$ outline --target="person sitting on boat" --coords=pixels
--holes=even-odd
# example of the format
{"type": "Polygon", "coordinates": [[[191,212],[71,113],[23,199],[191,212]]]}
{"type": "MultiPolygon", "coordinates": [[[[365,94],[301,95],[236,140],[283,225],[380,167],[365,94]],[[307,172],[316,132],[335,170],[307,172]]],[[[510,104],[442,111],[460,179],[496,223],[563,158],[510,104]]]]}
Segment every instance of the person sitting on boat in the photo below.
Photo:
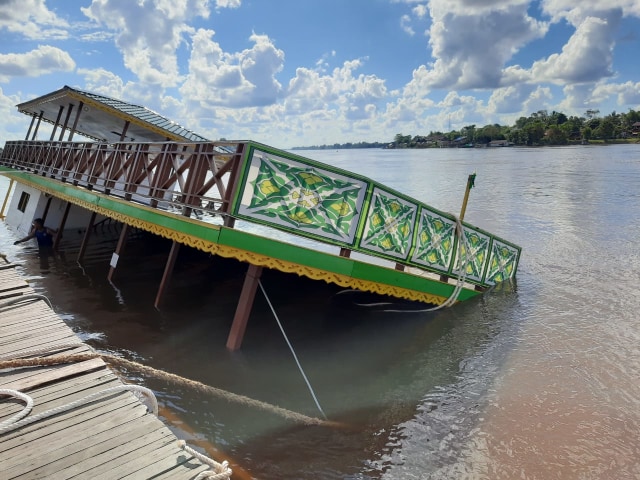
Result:
{"type": "Polygon", "coordinates": [[[43,220],[40,218],[36,218],[33,222],[31,232],[25,237],[14,242],[14,245],[24,242],[35,237],[38,243],[38,247],[52,247],[53,245],[54,236],[57,234],[57,230],[49,228],[45,226],[43,220]]]}

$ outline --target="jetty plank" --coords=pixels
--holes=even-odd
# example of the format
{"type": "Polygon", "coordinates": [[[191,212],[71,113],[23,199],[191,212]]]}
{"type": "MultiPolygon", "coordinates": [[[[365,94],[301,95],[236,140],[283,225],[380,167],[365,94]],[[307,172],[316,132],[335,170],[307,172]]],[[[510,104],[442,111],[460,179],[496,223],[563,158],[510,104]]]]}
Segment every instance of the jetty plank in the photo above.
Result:
{"type": "MultiPolygon", "coordinates": [[[[122,390],[108,393],[89,402],[56,413],[14,430],[0,433],[0,475],[1,479],[84,478],[158,478],[191,479],[209,467],[179,448],[175,434],[148,410],[134,393],[122,390]]],[[[95,358],[68,364],[0,370],[0,387],[14,389],[28,394],[34,399],[34,408],[27,418],[55,409],[61,409],[92,394],[123,384],[102,359],[95,358]]],[[[25,298],[24,302],[5,305],[9,300],[0,300],[0,359],[18,358],[29,351],[41,349],[41,353],[28,355],[38,357],[84,353],[91,351],[56,314],[41,300],[25,298]]],[[[0,294],[27,295],[34,291],[21,279],[15,269],[0,270],[0,294]]],[[[0,420],[8,418],[23,409],[23,401],[4,397],[0,402],[0,420]]]]}

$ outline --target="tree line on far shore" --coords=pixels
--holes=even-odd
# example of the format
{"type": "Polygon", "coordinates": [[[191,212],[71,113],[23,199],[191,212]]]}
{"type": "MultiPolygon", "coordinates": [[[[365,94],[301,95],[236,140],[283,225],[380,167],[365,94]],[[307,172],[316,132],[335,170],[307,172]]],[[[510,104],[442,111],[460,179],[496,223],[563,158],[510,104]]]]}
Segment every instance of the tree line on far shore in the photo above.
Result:
{"type": "Polygon", "coordinates": [[[546,110],[540,110],[527,117],[520,117],[511,127],[495,124],[479,127],[472,125],[448,132],[431,131],[428,135],[405,135],[398,133],[391,142],[363,142],[304,147],[298,148],[315,149],[375,148],[422,148],[490,145],[490,144],[532,146],[551,145],[562,145],[579,143],[620,141],[618,142],[640,141],[640,111],[630,110],[626,113],[612,113],[604,117],[600,116],[599,110],[587,110],[584,117],[568,116],[563,113],[554,111],[550,113],[546,110]]]}

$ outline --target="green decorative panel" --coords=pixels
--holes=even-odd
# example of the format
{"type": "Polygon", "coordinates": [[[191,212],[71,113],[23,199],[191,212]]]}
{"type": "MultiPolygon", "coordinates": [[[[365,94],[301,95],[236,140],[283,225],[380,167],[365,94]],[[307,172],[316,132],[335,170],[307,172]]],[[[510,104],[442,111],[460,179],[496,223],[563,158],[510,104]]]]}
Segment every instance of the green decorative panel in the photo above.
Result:
{"type": "MultiPolygon", "coordinates": [[[[489,249],[491,237],[484,233],[473,229],[465,225],[464,232],[469,248],[468,253],[464,242],[460,248],[462,258],[466,260],[466,280],[475,283],[481,283],[483,277],[485,265],[489,255],[489,249]]],[[[460,267],[460,257],[456,254],[456,259],[452,274],[457,273],[460,267]]],[[[458,249],[456,244],[456,250],[458,249]]]]}
{"type": "Polygon", "coordinates": [[[493,285],[506,280],[514,276],[519,258],[520,252],[519,248],[513,246],[498,240],[494,239],[491,249],[491,253],[486,277],[484,283],[488,285],[493,285]]]}
{"type": "Polygon", "coordinates": [[[444,273],[448,273],[454,253],[455,239],[455,221],[438,213],[434,212],[423,207],[421,211],[420,222],[416,237],[416,245],[411,260],[416,265],[444,273]]]}
{"type": "Polygon", "coordinates": [[[311,162],[307,163],[253,148],[249,156],[243,181],[240,186],[239,202],[234,210],[238,216],[303,235],[326,240],[332,243],[353,245],[358,223],[359,214],[367,189],[367,182],[351,178],[327,167],[321,168],[311,162]]]}
{"type": "Polygon", "coordinates": [[[362,237],[358,246],[361,251],[368,251],[383,256],[391,257],[395,259],[407,259],[412,246],[413,233],[418,206],[395,194],[383,190],[376,186],[373,190],[368,209],[362,237]]]}

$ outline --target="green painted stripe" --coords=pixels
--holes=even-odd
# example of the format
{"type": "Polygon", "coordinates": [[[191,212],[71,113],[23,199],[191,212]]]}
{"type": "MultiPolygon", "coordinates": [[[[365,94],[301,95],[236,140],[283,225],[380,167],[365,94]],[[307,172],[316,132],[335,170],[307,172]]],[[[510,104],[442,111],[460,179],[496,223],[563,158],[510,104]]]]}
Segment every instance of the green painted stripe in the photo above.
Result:
{"type": "Polygon", "coordinates": [[[0,171],[9,173],[16,179],[23,178],[27,181],[50,189],[78,200],[93,204],[117,213],[152,224],[159,225],[169,229],[191,235],[217,244],[219,233],[219,226],[201,223],[147,207],[104,195],[98,192],[94,192],[44,177],[24,172],[18,172],[14,170],[2,168],[0,171]]]}
{"type": "MultiPolygon", "coordinates": [[[[196,237],[212,243],[247,251],[323,271],[334,273],[352,278],[445,297],[450,296],[454,289],[452,285],[385,267],[366,263],[356,260],[313,250],[234,229],[203,223],[183,217],[163,212],[87,190],[44,177],[0,167],[0,173],[8,173],[13,177],[37,184],[73,198],[96,205],[114,212],[196,237]]],[[[481,292],[463,289],[458,300],[463,300],[476,296],[481,292]]]]}

